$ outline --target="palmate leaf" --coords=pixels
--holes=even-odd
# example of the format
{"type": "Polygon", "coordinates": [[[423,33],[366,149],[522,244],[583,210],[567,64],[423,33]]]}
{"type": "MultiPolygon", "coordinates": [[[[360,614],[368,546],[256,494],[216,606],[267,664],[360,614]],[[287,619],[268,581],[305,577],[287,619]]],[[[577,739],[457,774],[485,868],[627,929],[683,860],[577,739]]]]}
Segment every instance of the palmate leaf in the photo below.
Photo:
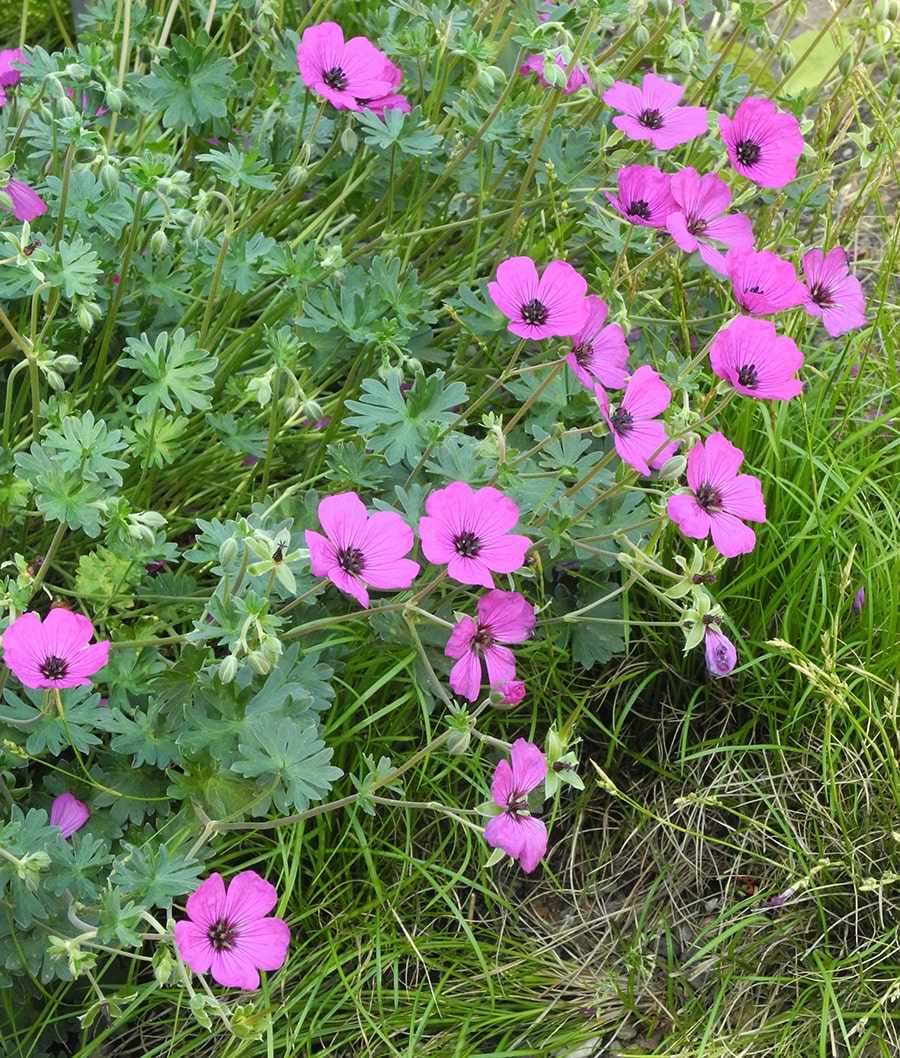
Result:
{"type": "Polygon", "coordinates": [[[92,691],[91,687],[84,686],[64,689],[60,692],[63,705],[63,717],[54,706],[47,712],[43,712],[44,691],[27,688],[23,692],[33,701],[31,705],[9,690],[5,691],[5,712],[14,722],[18,721],[28,733],[25,746],[28,753],[37,756],[46,751],[57,757],[65,748],[71,745],[81,753],[87,753],[91,746],[98,745],[101,741],[93,732],[103,708],[100,704],[100,695],[92,691]]]}
{"type": "Polygon", "coordinates": [[[158,109],[165,108],[161,123],[168,128],[186,128],[196,129],[212,117],[224,117],[227,112],[227,102],[237,87],[231,76],[236,65],[228,58],[206,53],[209,43],[209,36],[203,32],[194,34],[194,44],[179,35],[172,39],[172,47],[161,61],[154,63],[144,83],[153,106],[158,109]]]}
{"type": "Polygon", "coordinates": [[[178,328],[170,335],[167,331],[160,332],[152,346],[146,332],[142,333],[139,339],[128,337],[126,342],[131,354],[120,359],[120,366],[133,368],[142,372],[149,382],[133,386],[136,392],[143,395],[137,406],[138,413],[151,413],[160,403],[173,412],[177,401],[185,413],[195,410],[207,410],[212,404],[205,392],[214,386],[212,375],[217,365],[217,359],[204,349],[197,347],[195,335],[187,335],[183,328],[178,328]]]}
{"type": "MultiPolygon", "coordinates": [[[[232,770],[246,777],[261,779],[264,788],[270,786],[273,780],[280,779],[280,786],[273,790],[271,800],[281,813],[291,810],[304,811],[312,801],[320,801],[331,788],[332,781],[341,777],[342,772],[328,763],[334,753],[318,736],[317,726],[311,723],[302,727],[291,718],[285,717],[276,726],[268,718],[263,717],[246,725],[247,740],[240,743],[239,748],[241,756],[232,766],[232,770]]],[[[263,798],[255,808],[257,812],[265,811],[269,798],[263,798]]]]}
{"type": "Polygon", "coordinates": [[[457,419],[456,408],[465,403],[467,396],[465,385],[457,380],[444,389],[444,372],[439,370],[427,376],[418,373],[408,393],[401,392],[401,374],[392,369],[384,383],[374,379],[363,379],[361,400],[347,400],[346,407],[355,413],[346,419],[347,425],[356,427],[366,439],[369,448],[383,452],[387,461],[393,464],[405,459],[412,465],[417,461],[426,446],[437,439],[441,429],[457,419]]]}
{"type": "Polygon", "coordinates": [[[147,846],[140,847],[123,841],[123,846],[128,850],[127,854],[116,858],[110,878],[119,891],[145,906],[166,907],[172,899],[194,889],[201,875],[206,869],[203,864],[188,858],[176,851],[170,852],[166,845],[162,843],[155,847],[147,846]]]}

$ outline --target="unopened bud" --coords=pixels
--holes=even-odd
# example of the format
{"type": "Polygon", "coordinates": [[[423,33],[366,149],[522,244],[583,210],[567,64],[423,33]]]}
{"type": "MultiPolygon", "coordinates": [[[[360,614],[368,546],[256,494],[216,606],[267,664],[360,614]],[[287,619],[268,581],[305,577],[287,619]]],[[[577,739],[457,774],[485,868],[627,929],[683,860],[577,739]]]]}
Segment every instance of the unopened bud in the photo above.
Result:
{"type": "Polygon", "coordinates": [[[233,655],[229,655],[221,661],[218,667],[218,676],[221,683],[226,684],[232,682],[237,674],[238,666],[238,659],[233,655]]]}
{"type": "Polygon", "coordinates": [[[261,676],[267,675],[270,671],[272,666],[270,662],[261,651],[251,651],[247,657],[248,664],[254,673],[261,676]]]}
{"type": "Polygon", "coordinates": [[[779,57],[779,63],[782,74],[787,74],[793,69],[796,64],[796,60],[794,56],[789,50],[784,50],[779,57]]]}
{"type": "Polygon", "coordinates": [[[341,148],[348,154],[355,154],[358,148],[358,138],[353,129],[348,126],[342,131],[340,138],[341,148]]]}
{"type": "Polygon", "coordinates": [[[295,165],[288,171],[287,180],[288,185],[293,189],[305,185],[308,178],[308,167],[303,165],[295,165]]]}
{"type": "Polygon", "coordinates": [[[648,28],[644,24],[640,24],[635,27],[632,37],[635,45],[639,50],[647,46],[650,40],[650,33],[648,28]]]}
{"type": "Polygon", "coordinates": [[[221,566],[226,567],[230,565],[236,558],[238,551],[238,542],[232,535],[221,543],[219,549],[219,561],[221,566]]]}
{"type": "Polygon", "coordinates": [[[841,56],[838,63],[838,68],[841,75],[845,77],[849,75],[853,67],[853,57],[849,52],[845,52],[841,56]]]}
{"type": "Polygon", "coordinates": [[[675,480],[681,478],[686,469],[687,463],[686,457],[680,454],[676,454],[666,460],[658,472],[660,480],[675,480]]]}
{"type": "Polygon", "coordinates": [[[78,81],[82,81],[87,77],[87,72],[82,64],[76,63],[70,63],[65,68],[63,72],[66,78],[78,81]]]}
{"type": "Polygon", "coordinates": [[[888,73],[888,80],[891,85],[894,86],[900,85],[900,65],[894,65],[888,73]]]}
{"type": "Polygon", "coordinates": [[[102,163],[99,173],[99,178],[101,183],[104,188],[111,196],[116,197],[118,192],[119,178],[118,172],[115,166],[107,159],[102,163]]]}
{"type": "Polygon", "coordinates": [[[106,108],[111,111],[117,113],[122,111],[127,107],[128,97],[124,90],[116,86],[110,84],[106,86],[105,95],[106,108]]]}
{"type": "Polygon", "coordinates": [[[155,256],[163,256],[168,252],[170,244],[166,232],[161,228],[155,231],[150,239],[150,249],[155,256]]]}

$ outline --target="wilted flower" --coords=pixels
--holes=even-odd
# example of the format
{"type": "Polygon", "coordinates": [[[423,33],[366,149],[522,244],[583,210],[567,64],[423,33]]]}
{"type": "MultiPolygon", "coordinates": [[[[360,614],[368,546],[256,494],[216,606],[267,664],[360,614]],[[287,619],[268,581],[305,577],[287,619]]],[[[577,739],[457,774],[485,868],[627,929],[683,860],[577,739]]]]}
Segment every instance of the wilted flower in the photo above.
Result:
{"type": "Polygon", "coordinates": [[[716,625],[714,618],[705,625],[705,654],[707,669],[713,676],[723,676],[729,674],[734,668],[737,662],[736,648],[727,636],[722,633],[716,625]]]}
{"type": "Polygon", "coordinates": [[[508,330],[519,337],[537,340],[555,336],[569,336],[577,333],[584,324],[587,311],[585,300],[587,282],[569,263],[554,260],[548,264],[539,279],[535,262],[528,256],[517,256],[504,261],[498,266],[496,280],[487,283],[489,295],[496,305],[512,321],[508,326],[508,330]]]}
{"type": "Polygon", "coordinates": [[[492,783],[492,799],[503,811],[489,820],[485,829],[485,837],[490,847],[500,847],[512,858],[519,861],[524,871],[532,872],[546,851],[548,838],[545,823],[529,815],[527,795],[542,783],[547,773],[547,761],[538,746],[519,738],[512,745],[510,752],[511,763],[503,759],[497,764],[492,783]]]}
{"type": "MultiPolygon", "coordinates": [[[[564,94],[570,94],[585,86],[591,90],[595,87],[585,67],[578,62],[569,75],[562,90],[564,94]]],[[[546,61],[551,61],[541,54],[536,54],[529,56],[520,68],[520,73],[524,75],[535,73],[543,87],[551,87],[551,83],[546,79],[544,71],[546,61]]],[[[558,52],[551,60],[560,70],[565,71],[568,65],[558,52]]]]}
{"type": "Polygon", "coordinates": [[[649,140],[655,149],[667,150],[707,132],[706,108],[702,106],[678,106],[684,94],[684,88],[648,72],[644,77],[641,88],[619,81],[615,82],[603,95],[603,101],[610,107],[623,111],[625,116],[615,116],[612,120],[613,125],[633,140],[649,140]]]}
{"type": "Polygon", "coordinates": [[[744,100],[738,107],[732,120],[724,115],[719,116],[719,125],[730,161],[737,171],[761,187],[780,188],[796,177],[796,160],[802,154],[804,143],[797,119],[792,114],[778,113],[773,102],[768,99],[751,97],[744,100]]]}
{"type": "Polygon", "coordinates": [[[740,519],[765,522],[766,514],[760,481],[751,475],[737,473],[744,457],[743,452],[717,431],[706,440],[697,442],[689,453],[687,463],[687,480],[693,495],[682,494],[671,496],[667,503],[667,513],[687,537],[701,539],[711,534],[715,547],[727,558],[751,552],[756,544],[755,532],[740,519]]]}
{"type": "Polygon", "coordinates": [[[278,900],[276,889],[253,870],[238,873],[226,888],[220,874],[212,873],[188,898],[186,904],[187,920],[176,922],[174,928],[175,943],[182,960],[198,975],[210,971],[214,980],[221,985],[251,990],[258,988],[260,983],[258,969],[276,970],[284,964],[290,937],[289,927],[282,919],[266,916],[278,900]]]}
{"type": "Polygon", "coordinates": [[[615,447],[620,457],[641,474],[649,475],[652,467],[658,470],[677,449],[679,442],[670,442],[662,422],[655,420],[671,403],[671,392],[656,371],[648,365],[641,365],[630,378],[618,408],[611,412],[608,398],[602,387],[597,384],[595,391],[601,412],[612,434],[615,447]]]}
{"type": "Polygon", "coordinates": [[[107,664],[110,647],[110,640],[88,645],[95,631],[88,618],[60,607],[51,609],[43,623],[35,612],[25,612],[3,632],[2,641],[5,663],[24,685],[33,688],[64,688],[92,684],[91,676],[107,664]]]}
{"type": "Polygon", "coordinates": [[[51,806],[49,823],[60,828],[63,838],[68,838],[86,823],[90,815],[87,806],[70,793],[66,792],[55,798],[51,806]]]}
{"type": "Polygon", "coordinates": [[[314,575],[327,577],[339,588],[355,597],[364,608],[369,606],[368,586],[381,590],[408,588],[419,571],[419,564],[404,557],[413,548],[414,532],[395,511],[377,511],[370,515],[355,491],[323,498],[318,507],[318,518],[328,538],[313,530],[306,530],[305,535],[314,575]]]}
{"type": "Polygon", "coordinates": [[[852,602],[852,609],[854,613],[858,615],[862,613],[865,605],[866,595],[864,586],[861,586],[856,593],[852,602]]]}
{"type": "Polygon", "coordinates": [[[753,246],[755,240],[749,218],[740,213],[732,214],[727,212],[731,199],[731,191],[718,174],[708,173],[701,176],[691,167],[680,170],[671,177],[670,189],[677,206],[676,210],[668,215],[666,222],[667,229],[679,247],[686,252],[698,251],[705,264],[721,274],[726,275],[725,257],[712,243],[719,243],[729,246],[753,246]]]}
{"type": "Polygon", "coordinates": [[[471,701],[478,699],[482,682],[482,656],[487,669],[487,681],[490,688],[503,688],[503,704],[514,704],[524,696],[524,685],[520,683],[521,695],[517,698],[518,688],[512,686],[516,673],[515,659],[511,650],[503,644],[524,642],[530,635],[535,623],[534,608],[521,594],[494,589],[479,598],[477,606],[478,624],[467,616],[462,617],[453,630],[445,650],[447,656],[459,659],[451,670],[449,681],[453,691],[471,701]]]}
{"type": "Polygon", "coordinates": [[[632,223],[642,226],[657,228],[664,227],[668,216],[678,208],[670,189],[671,177],[652,166],[633,165],[619,170],[617,176],[618,198],[607,191],[606,196],[616,210],[632,223]]]}
{"type": "Polygon", "coordinates": [[[798,279],[795,268],[791,263],[768,251],[756,251],[748,246],[739,245],[729,249],[725,258],[726,273],[732,282],[734,297],[743,308],[756,315],[766,315],[799,306],[809,299],[809,293],[805,285],[798,279]]]}
{"type": "Polygon", "coordinates": [[[710,363],[715,374],[731,383],[739,392],[757,399],[791,399],[803,389],[801,380],[794,377],[805,359],[791,337],[777,335],[774,324],[769,321],[740,316],[715,335],[710,350],[710,363]]]}
{"type": "Polygon", "coordinates": [[[846,252],[839,246],[833,248],[826,254],[819,248],[808,250],[802,257],[802,268],[808,289],[808,299],[803,307],[807,313],[821,318],[828,334],[835,337],[866,324],[866,300],[859,280],[850,274],[846,252]]]}

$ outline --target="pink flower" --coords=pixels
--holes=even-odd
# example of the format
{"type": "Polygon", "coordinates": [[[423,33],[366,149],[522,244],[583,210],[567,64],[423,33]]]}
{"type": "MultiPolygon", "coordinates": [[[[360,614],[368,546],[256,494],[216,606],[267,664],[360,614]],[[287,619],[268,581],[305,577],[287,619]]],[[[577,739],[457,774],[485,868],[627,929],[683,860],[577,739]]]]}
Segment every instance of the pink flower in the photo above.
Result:
{"type": "Polygon", "coordinates": [[[846,252],[839,246],[831,249],[826,256],[821,249],[811,249],[802,255],[802,268],[808,287],[808,299],[803,307],[807,313],[821,318],[828,334],[835,337],[866,324],[865,308],[866,302],[859,280],[850,274],[846,252]]]}
{"type": "Polygon", "coordinates": [[[535,261],[524,255],[505,260],[498,266],[496,281],[488,282],[487,286],[490,297],[501,311],[512,321],[507,330],[520,337],[536,340],[556,336],[569,336],[577,333],[583,325],[587,310],[585,303],[587,283],[571,265],[562,261],[552,261],[545,268],[539,279],[535,261]]]}
{"type": "Polygon", "coordinates": [[[526,695],[526,687],[524,682],[519,680],[511,680],[491,689],[502,695],[500,704],[505,705],[515,705],[522,701],[526,695]]]}
{"type": "MultiPolygon", "coordinates": [[[[585,86],[593,91],[595,87],[585,67],[581,64],[577,63],[567,78],[565,86],[562,90],[564,94],[570,94],[585,86]]],[[[552,61],[541,54],[530,55],[520,68],[520,73],[524,75],[535,73],[543,87],[552,87],[544,74],[545,62],[552,61]]],[[[568,65],[559,52],[552,60],[558,68],[565,71],[568,65]]]]}
{"type": "Polygon", "coordinates": [[[220,875],[214,872],[186,899],[187,920],[176,922],[174,928],[175,943],[180,957],[194,972],[201,974],[210,970],[215,981],[224,986],[253,990],[260,985],[258,969],[277,970],[285,963],[290,936],[289,928],[281,918],[266,917],[277,901],[276,888],[251,869],[237,874],[226,888],[220,875]]]}
{"type": "MultiPolygon", "coordinates": [[[[450,672],[449,682],[453,692],[473,702],[478,699],[482,681],[482,655],[487,668],[488,684],[490,688],[508,687],[516,674],[515,658],[511,650],[497,644],[520,643],[528,639],[535,624],[534,608],[518,592],[506,592],[495,589],[479,598],[477,606],[478,624],[467,616],[462,617],[453,630],[445,650],[447,656],[459,659],[450,672]]],[[[504,690],[504,701],[508,693],[504,690]]]]}
{"type": "Polygon", "coordinates": [[[802,154],[804,143],[797,119],[791,114],[777,112],[774,104],[770,99],[749,97],[739,105],[732,120],[724,115],[719,115],[719,125],[731,163],[738,172],[761,187],[780,188],[796,177],[796,160],[802,154]]]}
{"type": "Polygon", "coordinates": [[[21,71],[12,66],[13,62],[25,65],[30,65],[19,48],[0,50],[0,106],[4,105],[7,99],[4,89],[18,83],[21,79],[21,71]]]}
{"type": "Polygon", "coordinates": [[[760,481],[751,475],[737,473],[744,457],[743,453],[717,431],[704,442],[700,441],[690,451],[687,462],[687,481],[693,495],[682,494],[671,496],[667,503],[667,514],[689,538],[702,539],[711,534],[714,545],[723,556],[732,557],[752,551],[756,542],[755,532],[740,519],[765,522],[766,514],[760,481]]]}
{"type": "Polygon", "coordinates": [[[492,848],[500,847],[512,858],[519,861],[526,874],[532,871],[546,852],[548,838],[545,823],[531,816],[528,810],[527,795],[542,783],[547,773],[547,760],[537,746],[523,739],[518,739],[512,745],[510,752],[511,763],[505,760],[499,761],[494,774],[491,791],[493,802],[504,810],[489,820],[485,829],[485,839],[492,848]]]}
{"type": "Polygon", "coordinates": [[[772,399],[787,400],[799,394],[803,383],[794,376],[803,364],[804,358],[791,337],[778,336],[772,322],[740,316],[715,335],[710,350],[710,363],[715,374],[731,383],[739,392],[757,399],[772,399]]]}
{"type": "Polygon", "coordinates": [[[671,392],[655,370],[648,365],[643,365],[634,372],[629,380],[619,407],[611,413],[608,396],[600,385],[595,386],[595,393],[603,416],[612,433],[614,444],[619,456],[641,474],[650,475],[651,467],[658,468],[677,450],[678,442],[670,442],[662,422],[652,421],[667,408],[671,400],[671,392]]]}
{"type": "Polygon", "coordinates": [[[364,504],[354,491],[323,498],[318,505],[318,518],[328,538],[313,530],[306,530],[305,535],[314,575],[327,577],[339,588],[355,597],[363,607],[369,608],[369,596],[365,585],[382,590],[409,587],[419,571],[419,564],[404,557],[412,548],[414,541],[413,531],[395,511],[378,511],[369,516],[364,504]]]}
{"type": "Polygon", "coordinates": [[[89,641],[94,635],[94,629],[88,618],[60,607],[51,609],[43,623],[35,612],[25,612],[4,631],[2,638],[5,663],[24,685],[33,688],[64,688],[92,684],[90,677],[107,664],[110,647],[109,639],[89,646],[89,641]]]}
{"type": "Polygon", "coordinates": [[[90,815],[87,806],[70,793],[66,792],[56,797],[51,806],[49,823],[59,827],[63,838],[68,838],[86,823],[90,815]]]}
{"type": "Polygon", "coordinates": [[[362,110],[364,105],[360,100],[376,100],[392,94],[397,85],[386,66],[387,57],[362,35],[345,42],[342,29],[336,22],[326,22],[307,27],[298,46],[297,57],[301,78],[306,86],[329,101],[339,110],[362,110]]]}
{"type": "Polygon", "coordinates": [[[607,389],[620,389],[625,385],[626,377],[625,367],[629,353],[621,327],[615,323],[604,327],[608,311],[608,305],[594,294],[586,297],[587,316],[581,330],[573,338],[573,349],[565,360],[584,386],[592,389],[598,379],[607,389]]]}
{"type": "MultiPolygon", "coordinates": [[[[0,192],[5,192],[11,200],[11,207],[14,217],[23,222],[30,222],[38,216],[47,212],[47,206],[37,193],[25,184],[18,180],[10,178],[5,186],[0,186],[0,192]]],[[[0,205],[0,210],[7,211],[8,207],[0,205]]]]}
{"type": "Polygon", "coordinates": [[[857,615],[861,614],[864,610],[866,597],[865,587],[861,586],[855,595],[851,605],[853,613],[857,615]]]}
{"type": "Polygon", "coordinates": [[[707,133],[706,108],[701,106],[678,106],[684,94],[684,88],[648,72],[643,79],[641,88],[619,81],[615,82],[603,95],[603,101],[612,108],[623,111],[625,116],[615,116],[612,120],[613,125],[633,140],[649,140],[655,149],[666,150],[707,133]]]}
{"type": "Polygon", "coordinates": [[[737,661],[737,655],[735,645],[712,623],[706,623],[705,632],[705,651],[707,668],[711,675],[722,676],[729,674],[735,666],[737,661]]]}
{"type": "Polygon", "coordinates": [[[399,87],[402,79],[402,69],[386,57],[384,61],[383,75],[391,84],[392,88],[390,92],[375,98],[356,100],[362,108],[371,110],[383,118],[385,109],[398,109],[404,113],[411,113],[411,107],[403,94],[396,91],[399,87]]]}
{"type": "Polygon", "coordinates": [[[658,228],[665,226],[668,215],[677,209],[677,204],[672,196],[670,188],[671,177],[652,166],[633,165],[619,170],[617,178],[618,198],[606,191],[606,196],[617,211],[632,223],[642,226],[658,228]]]}
{"type": "Polygon", "coordinates": [[[678,208],[668,215],[666,222],[667,229],[679,247],[689,253],[699,250],[700,255],[705,264],[722,275],[726,274],[725,256],[711,244],[716,242],[731,246],[753,246],[755,240],[749,218],[742,214],[730,214],[726,212],[731,202],[731,192],[726,183],[716,174],[710,173],[699,176],[694,168],[681,169],[671,177],[671,194],[678,208]]]}
{"type": "Polygon", "coordinates": [[[519,510],[515,503],[496,489],[489,486],[473,491],[468,484],[460,481],[431,493],[426,500],[426,515],[420,519],[419,526],[423,554],[429,561],[438,565],[447,563],[449,576],[461,583],[494,588],[492,572],[510,573],[522,566],[531,541],[525,535],[509,535],[518,520],[519,510]]]}
{"type": "Polygon", "coordinates": [[[810,298],[807,288],[797,277],[795,269],[791,263],[768,251],[756,251],[747,246],[735,246],[728,250],[725,258],[726,272],[732,282],[734,297],[744,309],[756,315],[766,315],[801,305],[810,298]]]}

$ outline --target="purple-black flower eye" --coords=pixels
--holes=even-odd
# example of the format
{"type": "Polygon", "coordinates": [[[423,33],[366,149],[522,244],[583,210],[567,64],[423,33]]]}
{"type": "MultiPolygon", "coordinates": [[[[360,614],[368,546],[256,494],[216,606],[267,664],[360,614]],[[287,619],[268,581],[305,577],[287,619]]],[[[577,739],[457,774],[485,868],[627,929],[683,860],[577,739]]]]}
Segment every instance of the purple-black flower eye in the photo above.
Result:
{"type": "Polygon", "coordinates": [[[752,141],[748,140],[743,140],[736,145],[735,150],[736,159],[743,165],[748,166],[754,165],[759,159],[760,155],[760,146],[752,141]]]}

